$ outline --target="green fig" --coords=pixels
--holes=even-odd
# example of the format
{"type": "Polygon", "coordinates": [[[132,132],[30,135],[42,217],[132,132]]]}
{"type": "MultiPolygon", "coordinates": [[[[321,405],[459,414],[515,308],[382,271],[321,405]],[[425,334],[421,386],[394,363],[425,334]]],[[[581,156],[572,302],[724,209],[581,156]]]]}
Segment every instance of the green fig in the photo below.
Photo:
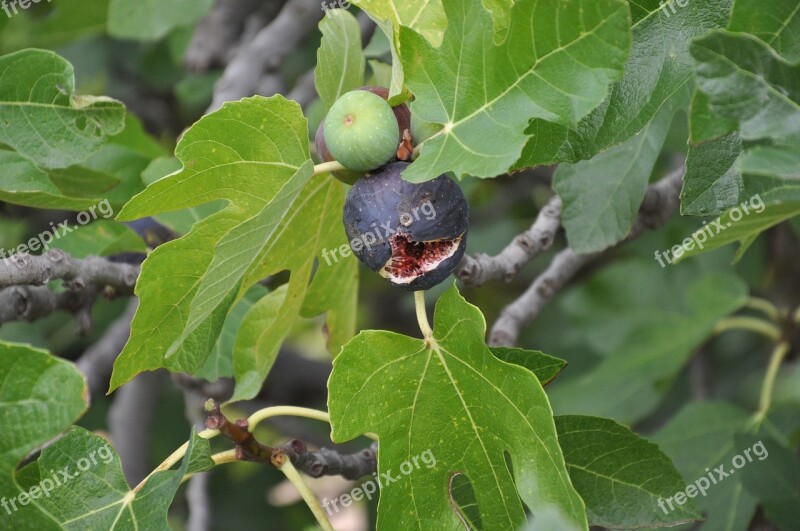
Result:
{"type": "Polygon", "coordinates": [[[343,95],[334,103],[325,119],[323,128],[326,145],[333,158],[350,170],[359,171],[370,171],[382,166],[395,156],[398,146],[398,124],[395,114],[389,104],[379,96],[366,90],[354,90],[343,95]]]}

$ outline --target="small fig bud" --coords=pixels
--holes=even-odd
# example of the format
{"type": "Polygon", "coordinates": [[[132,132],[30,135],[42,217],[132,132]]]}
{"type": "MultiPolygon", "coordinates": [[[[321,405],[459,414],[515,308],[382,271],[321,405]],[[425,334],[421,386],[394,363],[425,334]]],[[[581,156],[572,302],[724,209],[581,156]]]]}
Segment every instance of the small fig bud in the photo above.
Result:
{"type": "Polygon", "coordinates": [[[405,162],[396,162],[369,173],[350,189],[345,203],[343,215],[344,227],[354,254],[370,269],[385,277],[395,286],[412,291],[428,289],[444,281],[456,267],[465,252],[468,224],[468,204],[459,186],[445,174],[424,183],[411,183],[402,179],[400,174],[410,165],[405,162]]]}

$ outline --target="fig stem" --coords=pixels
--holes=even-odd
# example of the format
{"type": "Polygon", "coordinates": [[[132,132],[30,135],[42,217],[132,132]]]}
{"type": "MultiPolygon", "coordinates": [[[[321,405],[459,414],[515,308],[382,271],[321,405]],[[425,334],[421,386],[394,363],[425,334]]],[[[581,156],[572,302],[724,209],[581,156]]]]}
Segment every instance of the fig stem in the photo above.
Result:
{"type": "MultiPolygon", "coordinates": [[[[331,422],[329,413],[325,411],[321,411],[308,408],[293,406],[271,406],[257,411],[248,417],[248,430],[253,433],[258,424],[267,419],[277,416],[291,416],[307,418],[329,423],[331,422]]],[[[365,433],[364,435],[377,442],[378,436],[372,433],[365,433]]]]}
{"type": "Polygon", "coordinates": [[[780,341],[772,352],[761,390],[759,408],[755,416],[755,421],[757,425],[761,423],[769,411],[771,405],[773,390],[779,368],[785,356],[790,349],[789,341],[780,341]]]}
{"type": "Polygon", "coordinates": [[[765,337],[774,341],[778,341],[781,337],[781,332],[780,328],[773,324],[758,317],[737,316],[726,317],[718,321],[714,329],[714,333],[719,334],[732,329],[746,330],[763,335],[765,337]]]}
{"type": "Polygon", "coordinates": [[[768,316],[773,321],[779,322],[781,319],[781,314],[777,307],[772,302],[768,300],[756,297],[749,297],[745,305],[750,308],[761,312],[768,316]]]}
{"type": "Polygon", "coordinates": [[[293,465],[288,457],[286,457],[280,461],[278,467],[299,492],[316,519],[320,527],[326,531],[334,531],[334,530],[325,512],[311,489],[293,465]]]}
{"type": "Polygon", "coordinates": [[[313,176],[316,176],[323,173],[328,173],[334,171],[338,171],[347,169],[341,164],[337,161],[329,161],[314,166],[313,176]]]}
{"type": "Polygon", "coordinates": [[[429,339],[433,338],[433,331],[429,323],[426,310],[424,291],[420,290],[414,292],[415,303],[417,320],[424,339],[429,339]]]}

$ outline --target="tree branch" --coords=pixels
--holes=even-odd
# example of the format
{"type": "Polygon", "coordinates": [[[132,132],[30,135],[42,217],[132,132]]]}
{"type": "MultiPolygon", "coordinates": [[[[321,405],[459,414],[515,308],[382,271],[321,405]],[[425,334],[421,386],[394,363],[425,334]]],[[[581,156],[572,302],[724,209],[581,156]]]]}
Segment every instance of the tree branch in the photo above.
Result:
{"type": "MultiPolygon", "coordinates": [[[[537,317],[546,304],[577,272],[602,253],[578,254],[568,248],[556,255],[545,271],[541,273],[520,297],[504,309],[492,328],[488,342],[491,346],[512,346],[516,344],[521,329],[537,317]]],[[[628,235],[619,245],[623,244],[639,236],[646,228],[654,229],[665,223],[677,209],[684,167],[682,166],[648,188],[638,214],[628,235]]]]}
{"type": "Polygon", "coordinates": [[[87,380],[90,398],[103,395],[107,389],[114,362],[126,343],[130,334],[130,326],[138,304],[137,298],[132,298],[124,311],[106,330],[100,338],[84,352],[77,362],[77,367],[87,380]]]}
{"type": "Polygon", "coordinates": [[[81,289],[88,285],[109,286],[119,294],[132,294],[139,272],[139,267],[131,264],[114,263],[101,257],[91,256],[84,259],[76,259],[59,249],[53,249],[39,256],[26,254],[15,255],[0,262],[0,287],[27,285],[43,285],[53,280],[60,279],[64,281],[67,288],[81,289]]]}
{"type": "Polygon", "coordinates": [[[264,82],[262,78],[265,72],[276,70],[285,59],[314,28],[324,13],[318,0],[288,0],[274,20],[260,31],[250,42],[243,43],[216,84],[213,99],[208,112],[218,109],[224,102],[238,99],[254,94],[264,82]]]}
{"type": "Polygon", "coordinates": [[[58,248],[38,256],[23,254],[0,260],[0,323],[21,320],[33,321],[47,316],[57,311],[67,311],[75,316],[77,334],[86,336],[92,329],[91,310],[98,295],[102,292],[108,297],[125,294],[132,294],[139,272],[139,265],[112,262],[104,258],[92,256],[82,260],[74,258],[58,248]],[[56,293],[44,285],[57,279],[62,280],[65,291],[56,293]]]}
{"type": "Polygon", "coordinates": [[[186,492],[186,498],[188,507],[189,515],[186,527],[186,531],[206,531],[211,528],[212,517],[211,510],[212,505],[209,490],[209,472],[195,474],[189,480],[186,492]]]}
{"type": "Polygon", "coordinates": [[[86,335],[91,332],[92,324],[90,312],[98,293],[96,287],[89,287],[76,291],[70,290],[59,293],[53,292],[49,288],[41,286],[14,286],[0,291],[0,325],[6,322],[23,320],[31,322],[49,315],[57,311],[64,311],[74,314],[76,322],[76,333],[80,335],[86,335]]]}
{"type": "Polygon", "coordinates": [[[495,257],[480,253],[472,256],[465,256],[458,265],[455,271],[456,276],[467,285],[480,286],[489,280],[501,279],[507,282],[512,280],[524,265],[552,246],[557,232],[559,228],[562,202],[558,196],[554,196],[540,211],[533,225],[525,232],[515,237],[513,241],[495,257]]]}
{"type": "MultiPolygon", "coordinates": [[[[185,495],[189,514],[186,527],[187,531],[206,531],[211,528],[212,515],[211,510],[211,499],[209,491],[209,482],[210,472],[202,472],[194,475],[190,478],[185,495]]],[[[179,377],[186,377],[187,386],[181,388],[185,404],[185,415],[190,424],[195,427],[204,425],[205,413],[204,400],[198,392],[202,381],[195,380],[190,376],[183,373],[172,374],[173,381],[177,383],[179,377]],[[197,387],[191,385],[192,380],[197,381],[197,387]]]]}
{"type": "Polygon", "coordinates": [[[342,475],[345,479],[354,480],[372,474],[377,470],[377,443],[373,443],[370,448],[364,449],[354,454],[340,454],[334,450],[322,448],[318,451],[309,451],[302,441],[294,439],[276,448],[289,457],[294,466],[308,475],[315,478],[332,475],[342,475]]]}
{"type": "Polygon", "coordinates": [[[304,109],[317,98],[317,94],[315,84],[315,73],[313,68],[307,71],[306,73],[299,77],[295,85],[287,95],[287,99],[295,101],[304,109]]]}
{"type": "Polygon", "coordinates": [[[112,440],[121,460],[124,474],[130,485],[137,485],[147,476],[151,468],[149,460],[149,445],[152,424],[159,398],[159,390],[164,375],[163,371],[141,373],[132,381],[120,389],[117,393],[107,415],[107,423],[112,440]]]}
{"type": "Polygon", "coordinates": [[[215,67],[221,67],[226,64],[242,36],[242,29],[248,17],[252,15],[258,8],[262,0],[217,0],[210,12],[200,21],[188,46],[184,58],[184,64],[188,70],[205,72],[215,67]]]}
{"type": "Polygon", "coordinates": [[[237,459],[274,465],[276,456],[285,455],[297,469],[314,478],[330,475],[341,475],[347,479],[354,480],[377,471],[377,445],[373,444],[371,448],[352,454],[343,455],[334,450],[323,448],[318,451],[309,451],[303,442],[295,439],[276,447],[271,447],[261,444],[248,429],[248,420],[243,418],[232,422],[226,418],[214,400],[207,400],[206,405],[207,418],[205,426],[209,429],[218,430],[220,434],[235,443],[235,454],[237,459]]]}

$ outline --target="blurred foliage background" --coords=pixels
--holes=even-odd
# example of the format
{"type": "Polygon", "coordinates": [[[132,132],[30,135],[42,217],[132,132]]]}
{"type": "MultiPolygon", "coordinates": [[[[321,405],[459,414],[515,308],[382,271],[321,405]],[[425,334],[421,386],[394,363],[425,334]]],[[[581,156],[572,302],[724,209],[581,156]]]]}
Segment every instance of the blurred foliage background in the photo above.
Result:
{"type": "MultiPolygon", "coordinates": [[[[739,264],[732,266],[733,246],[663,269],[654,259],[654,252],[672,247],[701,226],[701,219],[674,217],[663,229],[645,233],[634,242],[612,250],[579,275],[524,332],[519,346],[538,349],[569,361],[569,366],[547,390],[556,392],[555,413],[591,411],[595,396],[587,394],[560,401],[556,390],[575,381],[628,340],[634,330],[684,309],[677,302],[690,281],[700,276],[740,276],[753,294],[775,301],[780,307],[796,307],[800,301],[800,221],[782,224],[757,241],[739,264]]],[[[30,47],[50,48],[75,66],[78,94],[104,94],[122,101],[164,153],[171,153],[181,132],[206,112],[225,64],[213,61],[201,67],[187,60],[187,49],[203,40],[196,21],[175,27],[149,40],[126,39],[109,35],[109,0],[56,0],[35,4],[10,18],[0,13],[0,49],[3,54],[30,47]]],[[[770,346],[751,333],[733,332],[708,340],[677,375],[657,383],[666,393],[655,408],[633,423],[634,430],[646,435],[656,434],[673,415],[692,400],[720,399],[753,410],[770,346]]],[[[245,462],[214,470],[211,481],[215,529],[289,529],[312,527],[311,516],[274,470],[245,462]]],[[[489,180],[466,179],[462,184],[471,206],[471,225],[467,252],[495,254],[530,225],[551,195],[552,168],[539,168],[489,180]]],[[[76,336],[72,317],[61,312],[31,323],[5,323],[0,330],[0,339],[37,345],[67,359],[76,360],[126,308],[127,300],[100,300],[94,307],[94,330],[85,337],[76,336]]],[[[270,396],[269,389],[285,376],[273,374],[266,382],[264,403],[290,403],[325,408],[324,383],[330,361],[320,320],[303,320],[280,355],[307,359],[322,377],[279,396],[270,396]]],[[[418,334],[412,297],[362,269],[357,328],[390,330],[411,335],[418,334]]],[[[150,421],[146,461],[151,469],[185,440],[189,423],[184,414],[183,395],[166,374],[158,374],[153,399],[158,411],[150,421]]],[[[526,289],[566,241],[561,232],[554,247],[507,284],[496,282],[481,288],[462,288],[467,299],[482,309],[490,325],[504,307],[526,289]]],[[[0,248],[10,248],[43,230],[49,222],[72,218],[72,211],[42,211],[0,202],[0,248]]],[[[773,426],[797,444],[800,440],[796,408],[800,405],[800,373],[794,358],[778,383],[773,426]]],[[[281,64],[282,86],[288,93],[315,64],[320,35],[315,29],[281,64]]],[[[265,443],[282,442],[289,437],[305,437],[322,445],[327,439],[327,426],[300,421],[268,425],[258,434],[265,443]]],[[[664,176],[675,157],[686,155],[687,117],[677,116],[660,162],[650,180],[664,176]]],[[[115,397],[98,396],[80,424],[92,430],[108,430],[107,415],[115,397]]],[[[360,508],[350,524],[354,530],[374,519],[374,504],[365,512],[360,508]]],[[[187,515],[180,495],[173,507],[172,525],[180,529],[187,515]]],[[[335,495],[345,482],[328,479],[315,480],[320,490],[335,495]]],[[[322,117],[314,100],[305,105],[312,133],[322,117]]],[[[263,11],[275,11],[283,2],[267,0],[263,11]]],[[[431,302],[446,288],[445,283],[428,294],[431,302]]],[[[378,38],[371,46],[385,58],[378,38]]],[[[304,374],[293,374],[298,383],[304,374]]]]}

